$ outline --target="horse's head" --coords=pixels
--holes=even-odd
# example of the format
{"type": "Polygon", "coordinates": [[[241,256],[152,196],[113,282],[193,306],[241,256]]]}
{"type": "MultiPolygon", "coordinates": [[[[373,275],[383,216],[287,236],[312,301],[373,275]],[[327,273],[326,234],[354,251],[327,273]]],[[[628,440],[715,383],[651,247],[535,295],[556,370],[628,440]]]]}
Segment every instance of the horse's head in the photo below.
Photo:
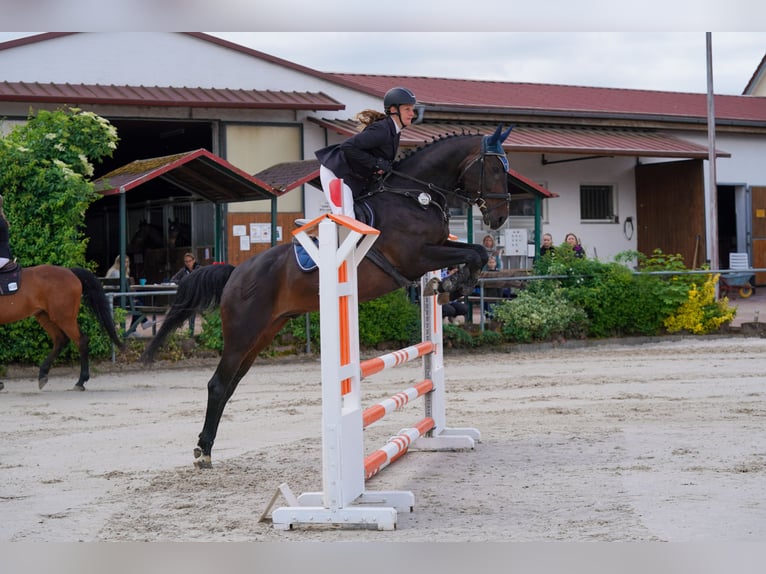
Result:
{"type": "Polygon", "coordinates": [[[500,124],[493,134],[482,138],[480,151],[477,155],[466,158],[461,172],[459,184],[467,194],[466,200],[478,207],[482,214],[484,223],[492,229],[496,229],[503,225],[509,216],[510,196],[508,189],[508,177],[509,163],[502,145],[514,126],[509,127],[505,132],[500,124]]]}
{"type": "Polygon", "coordinates": [[[168,246],[173,247],[186,246],[190,245],[190,236],[188,232],[188,225],[175,220],[168,219],[168,246]]]}

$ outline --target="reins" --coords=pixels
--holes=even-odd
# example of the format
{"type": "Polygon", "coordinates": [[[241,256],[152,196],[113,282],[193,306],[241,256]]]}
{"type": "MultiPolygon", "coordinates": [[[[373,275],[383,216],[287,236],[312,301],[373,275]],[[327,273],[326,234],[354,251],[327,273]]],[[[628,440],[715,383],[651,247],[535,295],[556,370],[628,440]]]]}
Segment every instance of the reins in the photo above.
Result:
{"type": "Polygon", "coordinates": [[[465,191],[461,186],[454,189],[446,189],[403,172],[393,169],[386,173],[377,189],[360,197],[369,197],[377,193],[385,192],[394,193],[414,199],[425,209],[430,205],[435,205],[441,210],[444,221],[449,221],[449,213],[443,208],[446,204],[446,196],[454,197],[469,205],[476,205],[485,217],[488,212],[487,204],[485,199],[508,199],[508,194],[484,193],[485,170],[484,161],[487,156],[496,156],[500,158],[501,154],[483,152],[467,164],[462,170],[458,178],[458,183],[462,182],[467,170],[477,162],[481,162],[481,175],[479,189],[476,197],[467,197],[460,192],[465,191]],[[434,202],[428,193],[418,189],[414,190],[390,186],[385,182],[392,174],[416,183],[429,192],[436,193],[442,197],[442,203],[434,202]]]}

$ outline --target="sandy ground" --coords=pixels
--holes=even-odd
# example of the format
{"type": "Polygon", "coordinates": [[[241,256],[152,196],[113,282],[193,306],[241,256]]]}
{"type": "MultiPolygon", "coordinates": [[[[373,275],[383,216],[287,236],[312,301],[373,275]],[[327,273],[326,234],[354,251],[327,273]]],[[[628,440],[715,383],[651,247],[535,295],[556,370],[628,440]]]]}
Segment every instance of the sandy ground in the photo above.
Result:
{"type": "MultiPolygon", "coordinates": [[[[414,512],[399,512],[395,531],[319,529],[278,530],[258,519],[281,482],[297,493],[321,490],[319,360],[257,361],[228,405],[213,452],[214,468],[203,472],[192,467],[192,451],[203,422],[207,382],[215,363],[195,367],[95,374],[84,393],[71,391],[75,373],[58,367],[43,392],[30,377],[5,379],[6,389],[0,393],[0,473],[0,541],[746,541],[766,539],[766,339],[734,336],[518,348],[508,352],[447,354],[448,424],[479,428],[483,437],[474,450],[458,452],[411,452],[366,483],[369,490],[407,490],[415,495],[414,512]]],[[[422,365],[416,361],[374,376],[364,383],[367,406],[422,379],[422,365]]],[[[419,401],[365,432],[368,452],[382,445],[386,438],[423,417],[419,401]]]]}

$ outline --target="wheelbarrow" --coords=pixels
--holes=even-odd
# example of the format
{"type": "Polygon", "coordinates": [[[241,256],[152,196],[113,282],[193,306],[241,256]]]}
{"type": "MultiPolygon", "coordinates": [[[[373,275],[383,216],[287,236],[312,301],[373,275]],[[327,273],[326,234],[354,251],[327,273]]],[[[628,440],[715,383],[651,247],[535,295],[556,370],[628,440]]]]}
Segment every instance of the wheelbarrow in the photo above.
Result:
{"type": "Polygon", "coordinates": [[[751,273],[741,273],[725,274],[721,273],[719,280],[719,292],[721,297],[731,292],[736,291],[741,298],[749,298],[754,292],[754,288],[751,281],[755,276],[751,273]]]}

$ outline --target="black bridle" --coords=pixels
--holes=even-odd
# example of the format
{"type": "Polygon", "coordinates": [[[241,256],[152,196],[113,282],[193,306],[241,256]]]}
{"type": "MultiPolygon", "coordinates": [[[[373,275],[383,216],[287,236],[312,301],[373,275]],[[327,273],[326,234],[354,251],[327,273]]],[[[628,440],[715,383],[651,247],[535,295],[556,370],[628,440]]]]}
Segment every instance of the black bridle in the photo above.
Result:
{"type": "Polygon", "coordinates": [[[509,167],[507,158],[504,153],[499,153],[483,149],[482,153],[473,158],[461,171],[457,179],[458,187],[451,189],[444,188],[397,170],[391,170],[383,176],[379,188],[364,195],[361,197],[368,197],[378,192],[387,192],[400,194],[414,199],[425,209],[432,205],[439,207],[446,222],[450,217],[444,209],[447,197],[453,197],[469,205],[476,205],[486,221],[491,211],[487,205],[486,199],[504,199],[510,202],[510,193],[489,193],[484,190],[485,181],[486,159],[493,156],[498,158],[507,172],[509,167]],[[475,195],[468,197],[464,192],[464,179],[467,172],[476,162],[480,162],[481,167],[479,188],[475,195]],[[386,184],[386,180],[393,174],[416,183],[424,189],[409,189],[392,187],[386,184]],[[429,193],[436,193],[442,197],[442,202],[434,202],[429,193]]]}

